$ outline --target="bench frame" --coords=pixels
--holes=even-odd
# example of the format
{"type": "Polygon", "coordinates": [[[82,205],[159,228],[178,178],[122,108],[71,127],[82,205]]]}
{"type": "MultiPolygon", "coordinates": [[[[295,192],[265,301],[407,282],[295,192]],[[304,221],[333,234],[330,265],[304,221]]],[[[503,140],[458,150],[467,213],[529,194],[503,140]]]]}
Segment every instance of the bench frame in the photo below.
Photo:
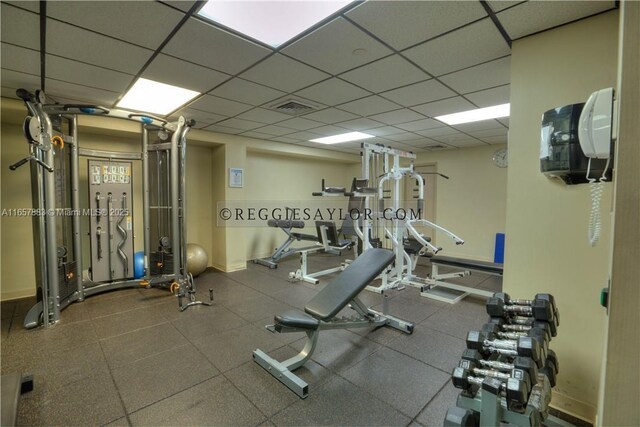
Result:
{"type": "Polygon", "coordinates": [[[329,230],[330,225],[316,225],[319,235],[319,243],[314,247],[298,250],[301,256],[300,264],[300,268],[294,272],[289,272],[289,277],[290,281],[302,281],[317,285],[319,282],[318,278],[330,274],[343,271],[348,265],[351,260],[346,260],[336,267],[312,273],[308,272],[308,255],[320,251],[335,255],[341,255],[342,251],[348,249],[355,243],[351,240],[347,245],[338,246],[338,243],[329,238],[329,231],[331,231],[332,235],[336,233],[335,224],[332,224],[333,229],[329,230]]]}
{"type": "Polygon", "coordinates": [[[384,296],[382,313],[367,307],[357,296],[350,301],[349,307],[356,312],[356,316],[346,317],[335,317],[327,321],[319,321],[319,327],[313,330],[279,325],[265,325],[266,329],[273,333],[305,332],[307,336],[303,349],[296,355],[282,362],[275,360],[259,349],[254,350],[252,359],[278,380],[303,399],[308,396],[308,384],[296,375],[292,371],[304,365],[311,357],[316,347],[320,331],[331,329],[347,329],[369,327],[375,328],[384,326],[388,326],[399,330],[407,334],[411,334],[414,328],[414,324],[395,317],[388,314],[388,296],[384,296]]]}
{"type": "MultiPolygon", "coordinates": [[[[492,271],[486,270],[470,264],[465,270],[448,273],[440,273],[437,257],[430,258],[432,267],[430,277],[424,280],[425,283],[420,287],[421,292],[421,296],[447,303],[454,304],[469,295],[473,295],[488,298],[493,296],[493,292],[452,283],[445,281],[447,279],[464,277],[471,275],[471,271],[476,271],[491,275],[502,276],[492,271]]],[[[466,260],[460,259],[461,263],[466,260]]]]}

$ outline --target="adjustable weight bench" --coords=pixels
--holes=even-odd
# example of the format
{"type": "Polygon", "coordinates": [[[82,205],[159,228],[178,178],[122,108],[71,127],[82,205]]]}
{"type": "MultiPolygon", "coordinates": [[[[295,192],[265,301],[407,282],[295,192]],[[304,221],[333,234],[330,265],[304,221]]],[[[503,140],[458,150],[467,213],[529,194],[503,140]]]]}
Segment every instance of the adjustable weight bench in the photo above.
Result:
{"type": "Polygon", "coordinates": [[[423,296],[445,302],[454,303],[470,294],[488,298],[493,296],[493,292],[478,289],[446,282],[445,279],[464,277],[470,275],[471,270],[487,274],[501,276],[503,275],[503,264],[465,259],[443,256],[434,256],[429,258],[432,266],[431,274],[427,286],[423,287],[421,294],[423,296]],[[444,266],[458,268],[462,270],[449,273],[440,273],[438,266],[444,266]]]}
{"type": "Polygon", "coordinates": [[[307,241],[318,242],[318,236],[295,232],[291,229],[301,229],[305,227],[305,223],[300,220],[278,219],[270,219],[267,223],[269,227],[280,228],[288,237],[286,241],[276,249],[270,257],[259,259],[255,259],[254,263],[266,266],[272,269],[277,268],[279,261],[291,255],[298,253],[303,250],[314,249],[318,250],[316,245],[307,247],[295,248],[288,248],[295,241],[307,241]]]}
{"type": "Polygon", "coordinates": [[[266,328],[273,333],[306,332],[307,338],[304,347],[298,355],[282,362],[277,361],[258,349],[253,352],[253,359],[277,379],[302,398],[306,398],[308,394],[308,384],[291,372],[303,365],[311,356],[315,349],[320,331],[327,329],[339,329],[388,326],[409,334],[413,332],[414,324],[388,315],[388,300],[385,296],[382,313],[369,308],[358,298],[358,294],[386,268],[394,261],[394,253],[385,249],[369,249],[362,254],[313,298],[305,307],[305,312],[293,310],[275,316],[273,325],[267,325],[266,328]],[[335,317],[348,304],[357,314],[351,317],[335,317]]]}

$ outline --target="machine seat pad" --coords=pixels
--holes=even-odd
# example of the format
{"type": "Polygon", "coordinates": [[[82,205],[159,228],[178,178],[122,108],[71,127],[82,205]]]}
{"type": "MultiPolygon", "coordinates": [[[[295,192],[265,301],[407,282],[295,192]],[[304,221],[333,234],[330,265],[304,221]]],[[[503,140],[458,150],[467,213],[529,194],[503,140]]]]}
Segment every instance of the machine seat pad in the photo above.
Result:
{"type": "Polygon", "coordinates": [[[282,228],[286,229],[295,228],[304,228],[305,226],[304,221],[298,220],[273,219],[272,219],[269,219],[267,223],[269,227],[282,228]]]}
{"type": "Polygon", "coordinates": [[[314,330],[318,328],[319,324],[318,320],[299,310],[290,310],[275,316],[274,319],[277,327],[279,325],[288,327],[305,329],[314,330]]]}
{"type": "MultiPolygon", "coordinates": [[[[422,245],[419,241],[412,237],[410,237],[404,241],[404,249],[407,253],[411,255],[419,253],[423,246],[422,245]]],[[[431,237],[425,236],[425,240],[429,242],[431,241],[431,237]]]]}
{"type": "Polygon", "coordinates": [[[326,193],[333,194],[341,194],[346,192],[346,188],[344,187],[325,187],[323,191],[326,193]]]}
{"type": "Polygon", "coordinates": [[[439,255],[430,258],[431,263],[448,266],[479,271],[484,271],[499,275],[503,275],[503,264],[464,259],[452,257],[440,256],[439,255]]]}
{"type": "Polygon", "coordinates": [[[290,234],[298,240],[314,241],[317,242],[318,240],[317,236],[315,235],[306,234],[293,232],[290,234]]]}
{"type": "Polygon", "coordinates": [[[305,312],[320,320],[330,320],[355,297],[388,266],[394,261],[395,256],[392,251],[384,249],[373,248],[366,251],[361,255],[314,297],[305,307],[305,312]]]}

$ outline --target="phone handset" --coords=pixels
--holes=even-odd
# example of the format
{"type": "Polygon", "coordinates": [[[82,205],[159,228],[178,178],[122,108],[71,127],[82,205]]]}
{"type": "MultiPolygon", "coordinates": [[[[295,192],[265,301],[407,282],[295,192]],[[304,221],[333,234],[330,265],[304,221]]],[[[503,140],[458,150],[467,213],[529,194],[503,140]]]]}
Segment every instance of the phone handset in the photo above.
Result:
{"type": "Polygon", "coordinates": [[[610,151],[612,136],[613,108],[613,88],[607,88],[592,93],[585,105],[580,116],[578,132],[579,141],[583,152],[589,158],[586,177],[589,182],[592,202],[589,223],[588,237],[591,246],[595,246],[600,237],[601,227],[600,204],[610,160],[610,151]],[[591,162],[593,158],[602,159],[607,159],[602,176],[598,179],[590,177],[591,162]]]}

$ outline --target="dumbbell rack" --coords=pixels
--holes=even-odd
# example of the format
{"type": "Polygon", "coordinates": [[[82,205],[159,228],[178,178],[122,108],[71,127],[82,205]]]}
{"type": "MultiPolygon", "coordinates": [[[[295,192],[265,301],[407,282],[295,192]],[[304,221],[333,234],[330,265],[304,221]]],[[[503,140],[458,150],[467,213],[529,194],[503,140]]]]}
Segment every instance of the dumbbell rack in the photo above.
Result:
{"type": "MultiPolygon", "coordinates": [[[[456,385],[456,379],[464,378],[467,383],[461,387],[459,382],[456,387],[463,388],[457,399],[456,406],[449,409],[444,421],[444,426],[499,426],[504,423],[520,426],[533,426],[544,425],[552,427],[559,426],[570,426],[573,425],[549,414],[549,406],[552,386],[548,373],[541,373],[531,380],[531,387],[528,396],[517,403],[508,399],[508,393],[504,398],[501,393],[508,386],[499,379],[503,374],[498,377],[490,375],[483,377],[460,376],[459,372],[467,372],[468,367],[473,375],[473,369],[466,360],[462,360],[459,368],[455,369],[452,377],[456,385]],[[520,403],[526,400],[526,404],[520,403]]],[[[555,322],[553,336],[558,323],[558,312],[552,296],[548,296],[553,307],[554,317],[547,320],[555,322]]],[[[508,356],[496,354],[488,359],[494,362],[508,362],[508,356]]],[[[508,295],[496,293],[494,297],[504,298],[508,304],[508,295]]],[[[467,351],[479,353],[469,347],[462,359],[468,356],[467,351]]],[[[553,353],[553,365],[557,368],[557,361],[553,353]]],[[[487,312],[491,315],[493,310],[487,304],[487,312]]],[[[511,319],[507,316],[504,320],[507,324],[511,319]]],[[[519,316],[525,310],[516,310],[519,316]]],[[[553,373],[551,382],[555,382],[555,373],[553,373]]],[[[485,373],[475,369],[478,374],[482,375],[485,373]]],[[[546,359],[545,367],[551,363],[546,359]]],[[[534,300],[515,300],[521,302],[534,300]]],[[[531,361],[535,360],[532,355],[531,361]]]]}

